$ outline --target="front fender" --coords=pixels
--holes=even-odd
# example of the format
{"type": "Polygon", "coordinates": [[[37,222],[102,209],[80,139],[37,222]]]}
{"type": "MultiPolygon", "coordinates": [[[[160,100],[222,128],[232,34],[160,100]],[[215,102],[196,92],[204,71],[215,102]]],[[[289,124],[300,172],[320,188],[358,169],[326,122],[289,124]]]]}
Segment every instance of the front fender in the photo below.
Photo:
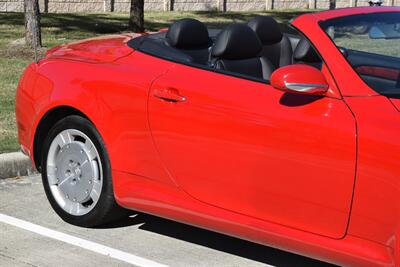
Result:
{"type": "Polygon", "coordinates": [[[169,177],[159,162],[151,137],[147,119],[147,101],[150,84],[156,75],[139,68],[133,68],[123,63],[92,64],[81,62],[54,60],[45,60],[36,67],[34,83],[27,92],[27,101],[31,115],[31,123],[26,122],[24,127],[30,129],[26,142],[22,141],[29,149],[32,158],[35,139],[35,134],[42,119],[55,108],[62,106],[70,107],[85,115],[95,126],[102,137],[108,152],[113,170],[136,174],[145,177],[153,179],[160,179],[165,182],[170,182],[169,177]]]}

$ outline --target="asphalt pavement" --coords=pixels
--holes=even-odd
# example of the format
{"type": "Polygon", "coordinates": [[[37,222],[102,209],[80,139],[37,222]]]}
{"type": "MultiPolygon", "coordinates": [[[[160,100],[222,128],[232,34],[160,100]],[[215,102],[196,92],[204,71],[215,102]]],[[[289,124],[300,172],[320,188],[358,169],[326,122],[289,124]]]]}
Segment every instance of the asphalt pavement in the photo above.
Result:
{"type": "Polygon", "coordinates": [[[86,229],[70,225],[62,221],[52,210],[45,196],[42,186],[40,177],[36,175],[17,179],[8,179],[0,180],[0,266],[112,266],[247,266],[299,266],[310,267],[318,266],[323,267],[332,265],[304,257],[239,239],[179,223],[142,213],[137,213],[121,221],[96,229],[86,229]]]}

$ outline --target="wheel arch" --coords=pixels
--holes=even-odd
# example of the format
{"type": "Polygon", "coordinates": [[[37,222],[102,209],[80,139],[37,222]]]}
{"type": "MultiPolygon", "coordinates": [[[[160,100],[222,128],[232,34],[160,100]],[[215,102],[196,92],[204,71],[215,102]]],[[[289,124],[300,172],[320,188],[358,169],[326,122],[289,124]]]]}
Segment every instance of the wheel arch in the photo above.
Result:
{"type": "Polygon", "coordinates": [[[81,111],[74,107],[64,105],[60,106],[54,107],[45,113],[40,120],[36,129],[33,141],[33,159],[38,170],[41,171],[41,163],[42,145],[47,135],[46,135],[49,131],[53,125],[63,118],[71,115],[75,115],[83,117],[91,121],[88,116],[81,111]]]}

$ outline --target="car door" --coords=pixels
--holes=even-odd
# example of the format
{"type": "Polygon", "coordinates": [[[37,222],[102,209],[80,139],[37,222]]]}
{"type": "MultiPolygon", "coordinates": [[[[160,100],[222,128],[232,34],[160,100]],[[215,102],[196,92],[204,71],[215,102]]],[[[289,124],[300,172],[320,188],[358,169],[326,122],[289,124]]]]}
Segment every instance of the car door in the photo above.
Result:
{"type": "Polygon", "coordinates": [[[349,216],[355,175],[356,141],[355,120],[342,99],[289,94],[274,89],[266,83],[259,82],[184,65],[177,64],[152,84],[149,97],[149,121],[156,147],[165,166],[178,186],[199,201],[241,214],[314,233],[335,238],[344,237],[349,216]]]}

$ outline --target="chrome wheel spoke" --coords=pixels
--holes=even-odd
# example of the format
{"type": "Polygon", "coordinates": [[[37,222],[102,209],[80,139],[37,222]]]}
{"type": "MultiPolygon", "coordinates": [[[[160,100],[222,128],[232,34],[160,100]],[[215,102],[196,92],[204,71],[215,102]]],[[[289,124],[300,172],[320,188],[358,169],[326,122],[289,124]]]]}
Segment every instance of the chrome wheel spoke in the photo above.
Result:
{"type": "Polygon", "coordinates": [[[69,204],[68,202],[68,210],[70,214],[74,214],[73,210],[74,212],[74,203],[70,202],[69,204]]]}
{"type": "Polygon", "coordinates": [[[82,208],[83,210],[83,206],[79,203],[73,203],[72,206],[72,211],[76,214],[80,214],[81,210],[82,208]]]}
{"type": "Polygon", "coordinates": [[[89,143],[88,140],[86,140],[85,145],[85,151],[88,155],[89,156],[89,160],[91,160],[91,161],[97,158],[97,150],[96,152],[92,144],[87,144],[89,143]]]}
{"type": "Polygon", "coordinates": [[[90,196],[93,201],[93,202],[97,202],[100,196],[99,192],[95,189],[94,188],[91,192],[90,196]]]}
{"type": "Polygon", "coordinates": [[[58,183],[58,180],[56,176],[56,167],[53,165],[48,165],[47,168],[47,177],[50,185],[54,185],[58,183]]]}
{"type": "Polygon", "coordinates": [[[67,131],[63,131],[65,132],[62,132],[58,135],[57,136],[55,140],[58,145],[62,148],[64,146],[72,142],[72,138],[71,134],[67,131]]]}
{"type": "Polygon", "coordinates": [[[92,169],[94,170],[93,177],[93,178],[95,182],[98,181],[100,177],[99,176],[99,170],[98,163],[96,161],[92,161],[92,169]]]}

